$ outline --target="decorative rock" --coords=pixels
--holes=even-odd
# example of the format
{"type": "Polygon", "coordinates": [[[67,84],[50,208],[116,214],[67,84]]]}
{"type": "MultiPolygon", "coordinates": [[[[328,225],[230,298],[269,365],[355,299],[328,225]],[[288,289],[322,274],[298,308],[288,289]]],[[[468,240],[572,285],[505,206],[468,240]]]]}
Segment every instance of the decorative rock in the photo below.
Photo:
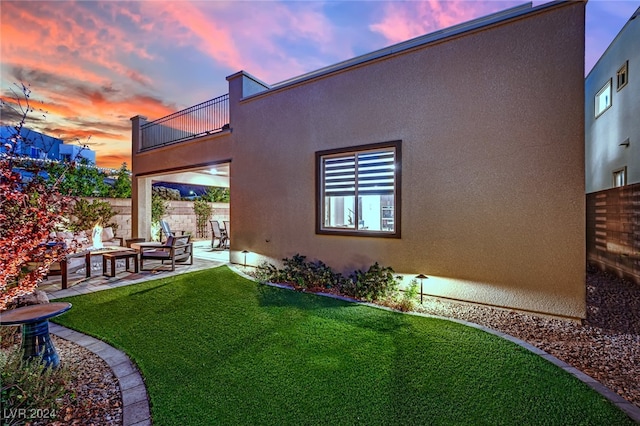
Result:
{"type": "Polygon", "coordinates": [[[32,293],[21,296],[17,298],[11,303],[8,305],[8,309],[12,309],[24,306],[40,304],[49,303],[49,300],[45,291],[37,290],[32,293]]]}

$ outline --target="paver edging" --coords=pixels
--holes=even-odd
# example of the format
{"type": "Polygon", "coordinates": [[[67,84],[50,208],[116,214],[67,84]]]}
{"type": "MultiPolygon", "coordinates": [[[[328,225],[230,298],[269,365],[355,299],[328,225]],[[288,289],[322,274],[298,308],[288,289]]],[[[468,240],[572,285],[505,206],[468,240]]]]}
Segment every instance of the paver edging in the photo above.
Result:
{"type": "Polygon", "coordinates": [[[148,396],[143,378],[137,368],[125,353],[113,347],[98,339],[54,323],[49,323],[49,329],[50,333],[83,347],[103,359],[118,380],[122,399],[122,410],[123,426],[152,425],[148,396]],[[135,383],[135,386],[127,386],[128,383],[135,383]]]}

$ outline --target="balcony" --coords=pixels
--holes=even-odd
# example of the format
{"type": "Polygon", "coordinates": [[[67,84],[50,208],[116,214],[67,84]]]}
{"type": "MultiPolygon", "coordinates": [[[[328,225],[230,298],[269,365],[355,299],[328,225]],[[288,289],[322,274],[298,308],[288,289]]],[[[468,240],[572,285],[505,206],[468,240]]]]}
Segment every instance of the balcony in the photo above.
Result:
{"type": "Polygon", "coordinates": [[[229,127],[229,95],[226,94],[198,104],[156,120],[141,125],[141,145],[140,152],[201,137],[223,131],[229,127]]]}

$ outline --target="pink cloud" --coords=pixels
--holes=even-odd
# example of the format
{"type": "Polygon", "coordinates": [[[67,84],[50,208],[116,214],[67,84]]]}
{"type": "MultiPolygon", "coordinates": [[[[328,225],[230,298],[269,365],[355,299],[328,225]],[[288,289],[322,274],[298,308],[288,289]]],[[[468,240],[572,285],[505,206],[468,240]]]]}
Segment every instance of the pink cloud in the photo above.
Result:
{"type": "Polygon", "coordinates": [[[321,3],[311,2],[289,3],[267,2],[163,2],[145,4],[145,13],[154,23],[154,30],[159,36],[176,45],[195,48],[214,61],[220,66],[227,68],[232,72],[245,70],[268,82],[273,83],[310,70],[310,66],[301,62],[281,47],[282,39],[294,43],[308,41],[319,47],[324,52],[345,51],[344,43],[339,43],[334,39],[333,26],[322,12],[321,3]]]}
{"type": "Polygon", "coordinates": [[[135,44],[128,33],[89,9],[70,2],[38,2],[37,8],[13,2],[3,3],[2,12],[2,65],[15,64],[43,71],[55,69],[58,74],[69,75],[76,79],[97,84],[105,84],[108,79],[103,70],[108,70],[118,76],[131,78],[137,76],[129,67],[123,66],[117,58],[122,52],[132,54],[145,59],[152,59],[151,55],[142,47],[135,44]]]}
{"type": "Polygon", "coordinates": [[[230,31],[222,27],[219,22],[203,13],[198,7],[198,3],[182,2],[156,2],[146,4],[145,13],[151,16],[156,23],[155,26],[161,28],[161,33],[156,27],[153,31],[160,36],[180,45],[194,44],[201,51],[225,65],[234,69],[241,69],[242,61],[239,55],[230,31]]]}
{"type": "Polygon", "coordinates": [[[429,0],[421,2],[394,2],[386,5],[384,15],[378,22],[370,25],[370,30],[380,34],[386,38],[390,44],[396,43],[430,33],[437,30],[455,25],[514,6],[515,2],[478,1],[474,2],[462,0],[448,1],[429,0]]]}

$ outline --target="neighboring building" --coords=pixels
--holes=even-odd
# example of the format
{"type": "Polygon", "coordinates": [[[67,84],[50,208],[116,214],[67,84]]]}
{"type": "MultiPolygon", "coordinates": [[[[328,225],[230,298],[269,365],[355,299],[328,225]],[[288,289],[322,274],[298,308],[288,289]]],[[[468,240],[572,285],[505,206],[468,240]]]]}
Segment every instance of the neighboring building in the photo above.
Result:
{"type": "Polygon", "coordinates": [[[638,8],[613,41],[585,79],[585,143],[587,210],[587,262],[640,284],[640,183],[640,8],[638,8]]]}
{"type": "Polygon", "coordinates": [[[271,86],[242,71],[227,77],[230,92],[201,108],[228,105],[228,115],[206,128],[178,129],[177,116],[193,114],[188,110],[147,124],[145,117],[132,117],[133,237],[150,237],[151,184],[170,174],[228,168],[226,179],[231,195],[231,262],[243,263],[246,249],[248,264],[276,263],[297,253],[321,260],[341,273],[368,267],[375,262],[394,268],[407,282],[421,272],[429,276],[424,290],[436,296],[573,318],[586,317],[584,141],[584,38],[585,2],[559,1],[536,6],[524,5],[374,52],[271,86]],[[180,140],[158,137],[173,132],[180,140]]]}
{"type": "Polygon", "coordinates": [[[86,160],[88,164],[96,165],[96,152],[90,149],[86,146],[74,145],[66,144],[62,144],[59,149],[60,153],[59,159],[62,161],[81,161],[81,159],[86,160]]]}
{"type": "MultiPolygon", "coordinates": [[[[10,141],[17,144],[15,154],[32,158],[65,161],[84,159],[90,164],[96,165],[96,152],[86,147],[75,145],[65,144],[62,139],[52,137],[36,131],[23,127],[21,130],[21,138],[15,141],[10,141]]],[[[0,137],[2,141],[14,139],[16,131],[14,127],[10,126],[0,126],[0,137]]]]}
{"type": "Polygon", "coordinates": [[[589,193],[611,188],[640,182],[640,8],[638,8],[613,41],[585,79],[586,192],[589,193]]]}
{"type": "Polygon", "coordinates": [[[15,138],[16,134],[15,128],[11,126],[0,126],[0,137],[3,141],[10,141],[12,145],[16,145],[15,150],[16,155],[39,159],[48,159],[55,160],[59,159],[60,153],[59,147],[64,143],[61,139],[52,137],[23,127],[21,130],[21,138],[15,138]]]}

